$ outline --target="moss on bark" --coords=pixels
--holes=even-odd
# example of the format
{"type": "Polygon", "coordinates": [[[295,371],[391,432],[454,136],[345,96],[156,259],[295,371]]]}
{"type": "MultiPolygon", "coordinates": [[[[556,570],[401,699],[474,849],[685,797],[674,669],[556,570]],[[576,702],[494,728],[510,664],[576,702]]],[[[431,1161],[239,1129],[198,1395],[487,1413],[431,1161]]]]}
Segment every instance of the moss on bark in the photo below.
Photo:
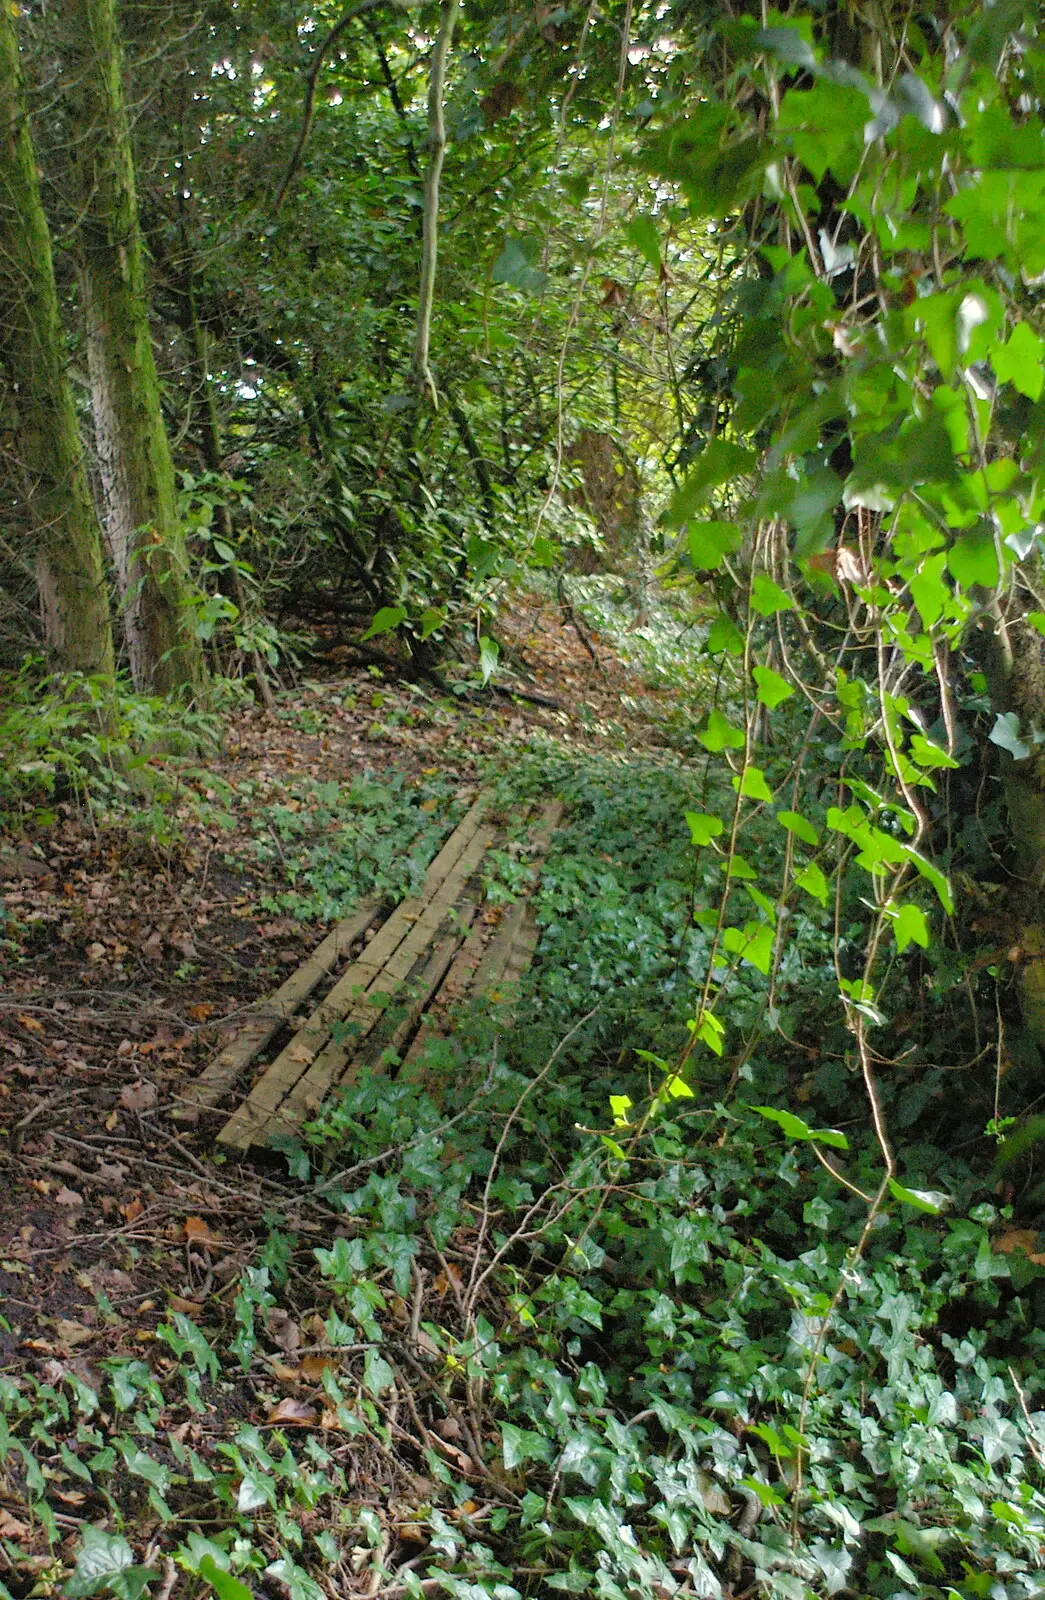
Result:
{"type": "Polygon", "coordinates": [[[202,679],[202,657],[193,614],[193,596],[182,529],[178,521],[173,466],[163,418],[148,316],[145,270],[129,124],[123,95],[122,58],[113,0],[63,0],[64,36],[69,88],[81,134],[75,153],[83,207],[79,249],[95,433],[108,539],[120,581],[131,675],[140,691],[195,691],[202,679]]]}
{"type": "Polygon", "coordinates": [[[47,650],[54,663],[65,670],[111,675],[115,664],[100,532],[84,468],[81,438],[66,369],[49,231],[42,203],[14,19],[10,8],[0,5],[0,363],[6,370],[14,414],[18,457],[28,523],[36,542],[35,559],[47,650]]]}

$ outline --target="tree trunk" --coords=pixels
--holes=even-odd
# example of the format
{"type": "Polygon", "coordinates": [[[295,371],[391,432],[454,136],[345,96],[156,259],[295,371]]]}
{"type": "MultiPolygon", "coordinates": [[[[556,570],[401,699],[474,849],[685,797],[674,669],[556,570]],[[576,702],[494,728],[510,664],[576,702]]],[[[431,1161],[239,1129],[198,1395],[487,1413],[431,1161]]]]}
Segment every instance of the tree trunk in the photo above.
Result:
{"type": "Polygon", "coordinates": [[[83,209],[80,236],[80,264],[95,433],[107,533],[122,592],[128,652],[134,684],[141,692],[172,692],[196,689],[202,678],[202,654],[195,628],[184,538],[177,517],[173,465],[161,411],[159,387],[149,328],[144,265],[129,125],[123,98],[121,57],[113,0],[63,0],[67,76],[79,137],[75,150],[83,209]]]}
{"type": "Polygon", "coordinates": [[[56,665],[67,670],[112,676],[114,659],[100,532],[84,468],[81,439],[65,365],[49,231],[43,208],[30,129],[13,12],[0,4],[0,359],[10,385],[28,522],[36,541],[36,570],[43,615],[46,648],[56,665]]]}

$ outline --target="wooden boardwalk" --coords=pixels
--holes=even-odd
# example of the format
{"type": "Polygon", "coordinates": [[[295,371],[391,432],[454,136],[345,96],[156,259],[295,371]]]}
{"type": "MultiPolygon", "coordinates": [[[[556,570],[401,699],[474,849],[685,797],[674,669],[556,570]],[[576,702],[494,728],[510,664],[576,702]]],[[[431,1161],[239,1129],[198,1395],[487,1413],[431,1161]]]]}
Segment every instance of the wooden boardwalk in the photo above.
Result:
{"type": "Polygon", "coordinates": [[[538,937],[529,896],[563,810],[559,802],[547,802],[530,816],[529,851],[534,880],[494,927],[482,913],[482,864],[488,849],[503,842],[503,832],[488,818],[489,797],[481,794],[428,867],[421,895],[404,901],[388,915],[378,902],[367,902],[342,921],[274,994],[253,1009],[236,1034],[213,1059],[186,1097],[187,1108],[214,1109],[239,1091],[240,1082],[254,1062],[261,1062],[262,1072],[218,1133],[219,1142],[236,1150],[269,1143],[275,1133],[291,1133],[314,1114],[332,1088],[350,1081],[364,1067],[381,1071],[389,1054],[400,1058],[400,1072],[415,1075],[427,1042],[450,1030],[454,1008],[481,995],[494,997],[521,978],[532,958],[538,937]],[[308,1015],[303,1008],[329,982],[329,990],[308,1015]]]}

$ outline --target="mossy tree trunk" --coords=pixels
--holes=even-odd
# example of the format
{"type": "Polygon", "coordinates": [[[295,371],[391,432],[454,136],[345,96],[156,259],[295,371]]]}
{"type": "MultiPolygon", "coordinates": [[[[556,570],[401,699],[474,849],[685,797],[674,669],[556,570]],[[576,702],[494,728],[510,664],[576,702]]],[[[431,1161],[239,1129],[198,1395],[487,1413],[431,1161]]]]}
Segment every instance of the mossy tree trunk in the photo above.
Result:
{"type": "Polygon", "coordinates": [[[36,542],[36,568],[48,654],[60,669],[111,676],[115,664],[100,531],[83,463],[82,443],[66,370],[49,232],[43,208],[12,8],[0,4],[0,358],[12,400],[19,460],[28,521],[36,542]]]}
{"type": "Polygon", "coordinates": [[[166,693],[197,689],[202,679],[202,654],[195,626],[184,536],[178,520],[173,465],[164,423],[148,316],[144,261],[129,124],[123,93],[121,52],[113,0],[62,0],[68,92],[80,138],[74,149],[82,206],[79,248],[93,417],[107,533],[122,592],[127,646],[133,680],[138,690],[166,693]]]}

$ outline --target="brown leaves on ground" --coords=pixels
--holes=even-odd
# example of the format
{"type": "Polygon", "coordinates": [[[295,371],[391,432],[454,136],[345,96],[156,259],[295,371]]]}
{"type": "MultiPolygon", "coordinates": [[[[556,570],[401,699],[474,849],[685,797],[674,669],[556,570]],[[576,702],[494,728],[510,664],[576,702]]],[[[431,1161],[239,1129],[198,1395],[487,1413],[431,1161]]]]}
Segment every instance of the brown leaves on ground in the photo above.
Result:
{"type": "Polygon", "coordinates": [[[1008,1231],[994,1240],[992,1246],[994,1252],[1008,1255],[1017,1253],[1024,1254],[1032,1264],[1045,1266],[1045,1250],[1041,1249],[1041,1239],[1039,1234],[1031,1229],[1014,1229],[1008,1231]]]}
{"type": "Polygon", "coordinates": [[[314,1407],[302,1401],[289,1397],[282,1399],[269,1410],[266,1417],[267,1423],[307,1427],[315,1426],[319,1422],[320,1412],[314,1407]]]}
{"type": "Polygon", "coordinates": [[[139,1079],[133,1083],[125,1085],[120,1093],[120,1103],[125,1109],[137,1113],[151,1109],[156,1105],[158,1094],[155,1084],[139,1079]]]}

